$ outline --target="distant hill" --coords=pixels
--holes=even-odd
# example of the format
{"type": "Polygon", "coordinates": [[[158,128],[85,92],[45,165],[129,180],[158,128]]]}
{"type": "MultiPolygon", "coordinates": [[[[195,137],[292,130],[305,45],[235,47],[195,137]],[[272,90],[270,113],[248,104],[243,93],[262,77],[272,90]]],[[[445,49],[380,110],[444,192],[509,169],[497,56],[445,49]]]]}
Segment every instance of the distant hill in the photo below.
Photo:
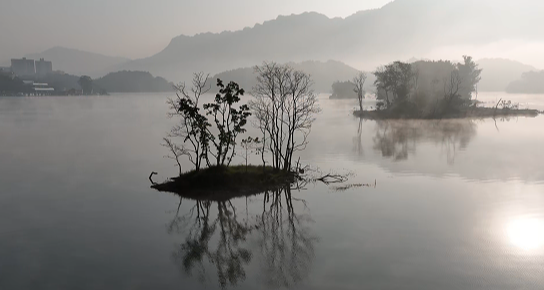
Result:
{"type": "Polygon", "coordinates": [[[523,73],[537,70],[536,68],[516,61],[504,59],[482,59],[476,62],[483,70],[481,74],[482,78],[478,86],[478,91],[499,91],[504,92],[509,84],[514,81],[519,79],[523,73]]]}
{"type": "MultiPolygon", "coordinates": [[[[294,69],[301,70],[311,75],[314,82],[313,90],[317,93],[327,93],[331,92],[331,87],[334,82],[339,81],[345,81],[350,80],[357,74],[357,70],[341,62],[330,60],[326,62],[310,61],[306,61],[298,63],[289,63],[294,69]]],[[[215,75],[212,78],[215,88],[215,81],[218,78],[226,82],[231,81],[235,81],[248,92],[256,85],[256,77],[253,67],[247,67],[223,72],[215,75]]],[[[370,80],[368,83],[370,88],[371,83],[370,80]]]]}
{"type": "Polygon", "coordinates": [[[53,63],[53,69],[63,71],[66,73],[79,76],[86,75],[93,77],[93,78],[102,76],[111,71],[115,67],[130,60],[129,59],[120,57],[112,57],[94,53],[73,49],[61,47],[55,47],[40,53],[26,55],[27,58],[38,59],[43,58],[53,63]]]}
{"type": "MultiPolygon", "coordinates": [[[[362,11],[344,19],[338,18],[331,19],[319,13],[305,13],[298,15],[280,16],[276,19],[237,31],[228,31],[220,33],[207,33],[190,36],[183,35],[173,38],[168,46],[160,52],[150,57],[131,61],[118,67],[119,69],[144,70],[177,82],[190,80],[192,72],[201,71],[216,73],[235,67],[248,67],[266,60],[284,63],[291,61],[298,62],[310,59],[320,61],[333,59],[371,70],[378,64],[415,55],[425,56],[437,48],[452,46],[480,46],[506,39],[519,39],[538,41],[544,40],[544,32],[537,23],[541,23],[541,11],[544,11],[544,2],[531,0],[505,1],[498,4],[493,0],[460,0],[448,1],[426,0],[396,0],[379,9],[362,11]]],[[[470,55],[470,51],[462,52],[470,55]]]]}
{"type": "Polygon", "coordinates": [[[514,81],[510,83],[506,89],[506,92],[511,93],[536,94],[544,94],[544,71],[533,71],[527,72],[522,74],[521,78],[514,81]]]}
{"type": "Polygon", "coordinates": [[[173,84],[161,77],[155,77],[148,72],[136,71],[119,71],[121,72],[110,73],[103,77],[94,80],[94,84],[100,88],[108,92],[169,92],[173,91],[173,84]]]}

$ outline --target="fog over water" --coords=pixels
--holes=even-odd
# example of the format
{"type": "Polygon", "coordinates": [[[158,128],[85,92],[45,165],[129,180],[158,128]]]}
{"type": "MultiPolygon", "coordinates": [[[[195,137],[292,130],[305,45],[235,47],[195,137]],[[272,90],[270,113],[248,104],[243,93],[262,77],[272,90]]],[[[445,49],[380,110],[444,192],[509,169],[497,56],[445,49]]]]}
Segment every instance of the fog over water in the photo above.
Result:
{"type": "Polygon", "coordinates": [[[544,0],[286,0],[266,1],[244,0],[90,0],[0,0],[0,290],[209,289],[404,289],[423,290],[494,289],[544,290],[544,56],[544,0]]]}
{"type": "MultiPolygon", "coordinates": [[[[357,102],[329,100],[325,94],[319,98],[323,111],[318,117],[308,147],[300,160],[324,171],[353,172],[349,183],[377,183],[376,187],[336,191],[334,186],[312,185],[301,191],[292,190],[291,209],[284,192],[249,197],[233,200],[231,204],[209,204],[209,214],[198,217],[195,201],[183,200],[178,212],[179,197],[149,189],[149,171],[158,171],[158,181],[176,174],[176,169],[159,142],[172,123],[165,115],[167,94],[144,95],[116,94],[108,97],[0,98],[0,135],[10,137],[1,139],[0,196],[0,289],[87,289],[184,288],[233,289],[276,288],[280,286],[296,289],[359,289],[363,287],[389,289],[456,289],[460,288],[537,289],[544,284],[541,261],[544,257],[543,216],[544,170],[536,155],[544,141],[542,134],[534,134],[542,125],[543,117],[502,120],[408,121],[360,121],[350,115],[357,102]],[[210,252],[190,268],[184,267],[182,247],[206,231],[203,221],[216,226],[212,239],[204,244],[210,252]],[[240,269],[231,281],[218,276],[219,255],[232,262],[233,253],[247,253],[248,260],[239,262],[240,269]],[[225,252],[219,247],[223,234],[232,249],[243,252],[225,252]],[[236,232],[220,229],[227,222],[244,233],[241,240],[236,232]]],[[[526,103],[543,108],[542,96],[521,97],[526,103]]],[[[480,94],[479,98],[493,102],[502,96],[494,94],[480,94]]]]}

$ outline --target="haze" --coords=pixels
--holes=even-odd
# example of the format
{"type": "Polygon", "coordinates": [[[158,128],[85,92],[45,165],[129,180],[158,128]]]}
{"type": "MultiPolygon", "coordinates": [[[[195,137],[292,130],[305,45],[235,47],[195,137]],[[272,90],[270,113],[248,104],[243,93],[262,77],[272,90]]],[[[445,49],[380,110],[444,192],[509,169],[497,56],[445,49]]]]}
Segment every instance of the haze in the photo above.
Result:
{"type": "Polygon", "coordinates": [[[280,15],[298,14],[307,11],[315,11],[331,17],[346,17],[360,10],[379,8],[390,0],[341,0],[337,1],[289,0],[269,1],[239,0],[223,1],[169,0],[149,1],[117,0],[113,1],[103,0],[83,1],[61,0],[2,0],[0,12],[0,37],[2,44],[0,51],[0,61],[5,61],[25,54],[36,53],[55,46],[61,46],[114,56],[133,58],[140,58],[150,56],[162,50],[172,38],[181,34],[188,35],[206,32],[219,32],[227,30],[237,30],[273,19],[280,15]]]}

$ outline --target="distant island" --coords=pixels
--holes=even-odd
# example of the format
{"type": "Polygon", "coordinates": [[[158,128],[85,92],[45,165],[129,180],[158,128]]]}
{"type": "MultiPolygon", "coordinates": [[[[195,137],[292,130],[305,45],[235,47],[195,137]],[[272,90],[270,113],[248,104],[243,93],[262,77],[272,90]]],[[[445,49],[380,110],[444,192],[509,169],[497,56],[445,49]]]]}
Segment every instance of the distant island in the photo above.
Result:
{"type": "Polygon", "coordinates": [[[103,89],[108,92],[114,93],[115,92],[173,92],[174,90],[173,84],[161,77],[154,77],[150,72],[134,71],[122,71],[118,72],[110,73],[103,77],[94,80],[95,85],[103,89]]]}
{"type": "Polygon", "coordinates": [[[350,81],[337,81],[332,84],[332,95],[329,97],[332,99],[353,99],[357,98],[357,95],[355,90],[356,88],[354,83],[350,81]]]}
{"type": "Polygon", "coordinates": [[[480,118],[502,116],[535,116],[539,114],[538,110],[519,109],[519,105],[507,100],[501,100],[493,107],[479,107],[477,103],[472,100],[472,95],[476,92],[482,71],[470,56],[463,56],[463,62],[455,63],[448,61],[419,61],[412,63],[405,63],[398,61],[379,68],[373,73],[376,77],[375,84],[377,91],[377,97],[379,101],[375,110],[369,111],[361,109],[354,112],[356,116],[368,119],[430,119],[453,118],[480,118]]]}
{"type": "Polygon", "coordinates": [[[485,59],[481,59],[476,62],[481,69],[483,69],[481,76],[482,78],[478,85],[478,91],[487,92],[505,92],[510,83],[516,80],[518,80],[523,73],[537,70],[535,67],[511,60],[494,58],[494,59],[487,58],[485,59]]]}
{"type": "Polygon", "coordinates": [[[521,79],[511,82],[506,89],[506,93],[511,93],[534,94],[544,94],[544,71],[533,71],[527,72],[522,74],[521,79]]]}

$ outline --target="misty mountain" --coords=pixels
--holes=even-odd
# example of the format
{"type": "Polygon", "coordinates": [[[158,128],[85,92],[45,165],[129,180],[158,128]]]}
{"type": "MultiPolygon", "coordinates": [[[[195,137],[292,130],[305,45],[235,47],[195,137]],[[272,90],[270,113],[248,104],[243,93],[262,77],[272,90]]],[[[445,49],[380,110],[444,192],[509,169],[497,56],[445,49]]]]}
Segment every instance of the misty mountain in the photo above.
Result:
{"type": "MultiPolygon", "coordinates": [[[[344,19],[338,18],[331,19],[318,13],[305,13],[298,15],[285,16],[234,32],[228,31],[216,34],[206,33],[189,36],[182,35],[174,38],[164,50],[150,57],[129,62],[119,67],[120,69],[143,70],[165,77],[176,82],[189,79],[193,71],[202,71],[214,73],[238,67],[250,66],[263,61],[296,62],[312,59],[322,61],[334,59],[370,70],[383,63],[416,55],[424,56],[439,47],[471,45],[483,45],[506,39],[544,40],[544,34],[537,23],[542,23],[540,12],[544,6],[541,2],[526,0],[513,1],[499,5],[490,0],[471,1],[467,0],[438,1],[434,0],[396,0],[379,9],[362,11],[344,19]]],[[[470,54],[469,50],[458,54],[470,54]]]]}
{"type": "Polygon", "coordinates": [[[119,71],[121,72],[110,73],[103,77],[94,80],[94,84],[108,92],[170,92],[174,91],[173,84],[161,77],[155,77],[148,72],[136,71],[119,71]]]}
{"type": "Polygon", "coordinates": [[[522,74],[520,78],[510,83],[506,89],[506,92],[511,93],[536,94],[544,94],[544,71],[531,71],[522,74]]]}
{"type": "Polygon", "coordinates": [[[79,50],[61,47],[54,47],[43,52],[34,54],[26,55],[27,58],[38,59],[43,58],[53,63],[53,69],[63,71],[66,73],[79,76],[86,75],[93,77],[100,77],[111,71],[115,67],[130,60],[129,59],[120,57],[113,57],[79,50]]]}
{"type": "MultiPolygon", "coordinates": [[[[339,81],[345,81],[350,80],[357,74],[357,70],[341,62],[330,60],[326,62],[308,61],[297,63],[289,63],[290,66],[297,70],[301,70],[311,75],[312,79],[314,82],[313,88],[316,93],[327,93],[331,92],[331,87],[334,82],[339,81]]],[[[256,86],[256,76],[254,73],[254,66],[250,67],[240,68],[233,70],[226,71],[215,75],[210,79],[214,82],[212,87],[215,88],[215,83],[218,78],[225,82],[234,81],[238,83],[243,88],[248,92],[254,87],[256,86]]],[[[370,88],[373,81],[367,81],[370,88]]]]}
{"type": "Polygon", "coordinates": [[[481,76],[482,78],[478,86],[478,91],[504,91],[510,83],[521,78],[522,74],[528,72],[537,70],[536,68],[519,62],[505,59],[482,59],[476,62],[482,70],[483,69],[481,76]]]}

